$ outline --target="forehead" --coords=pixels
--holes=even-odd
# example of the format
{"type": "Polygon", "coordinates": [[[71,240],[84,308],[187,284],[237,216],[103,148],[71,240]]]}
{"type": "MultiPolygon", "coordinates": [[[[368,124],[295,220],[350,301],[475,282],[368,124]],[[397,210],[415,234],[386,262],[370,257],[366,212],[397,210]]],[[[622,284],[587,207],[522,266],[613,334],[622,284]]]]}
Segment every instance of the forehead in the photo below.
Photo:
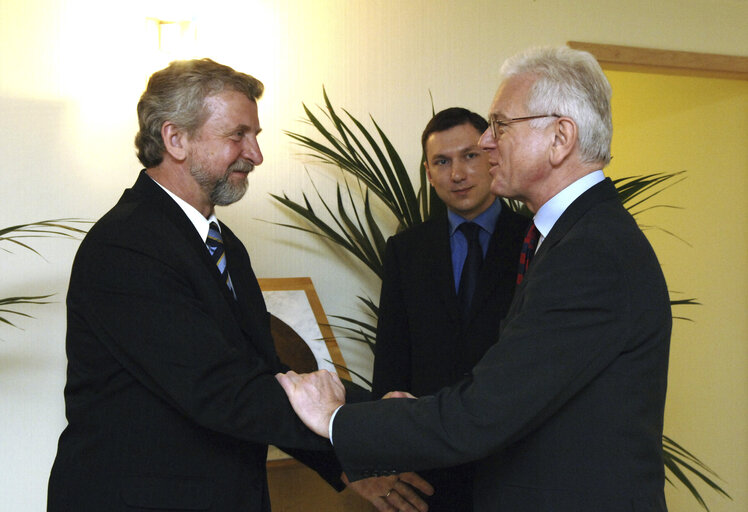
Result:
{"type": "Polygon", "coordinates": [[[208,113],[205,124],[225,127],[244,126],[255,128],[259,128],[259,123],[257,105],[255,101],[251,100],[244,94],[233,90],[227,90],[205,98],[204,103],[204,107],[208,113]]]}
{"type": "Polygon", "coordinates": [[[530,88],[536,79],[534,76],[527,74],[513,76],[502,82],[495,96],[490,109],[490,114],[502,117],[515,117],[524,113],[526,106],[526,101],[528,94],[530,88]]]}
{"type": "Polygon", "coordinates": [[[431,133],[426,140],[426,148],[427,154],[443,153],[453,151],[460,151],[478,145],[478,140],[482,134],[471,123],[463,123],[463,124],[455,126],[446,130],[431,133]]]}

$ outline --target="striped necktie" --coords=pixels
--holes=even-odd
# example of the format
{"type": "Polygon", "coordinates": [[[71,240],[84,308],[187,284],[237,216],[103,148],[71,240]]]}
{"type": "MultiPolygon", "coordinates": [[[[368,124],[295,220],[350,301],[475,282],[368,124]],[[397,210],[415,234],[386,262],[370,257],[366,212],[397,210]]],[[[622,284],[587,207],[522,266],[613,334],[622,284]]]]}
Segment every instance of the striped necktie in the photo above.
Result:
{"type": "Polygon", "coordinates": [[[534,254],[539,238],[539,233],[533,221],[531,224],[523,241],[520,256],[516,284],[519,285],[522,281],[526,272],[527,272],[530,262],[534,254]]]}
{"type": "Polygon", "coordinates": [[[214,262],[219,270],[223,280],[233,293],[233,288],[228,271],[224,246],[221,234],[219,229],[217,223],[211,221],[206,244],[214,262]]]}

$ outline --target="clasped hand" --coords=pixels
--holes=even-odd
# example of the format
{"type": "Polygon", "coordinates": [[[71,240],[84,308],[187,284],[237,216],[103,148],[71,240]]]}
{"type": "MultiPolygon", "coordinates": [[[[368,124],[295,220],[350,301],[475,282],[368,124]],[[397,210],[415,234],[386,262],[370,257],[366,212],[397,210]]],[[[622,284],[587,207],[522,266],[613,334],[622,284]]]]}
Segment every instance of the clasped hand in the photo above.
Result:
{"type": "Polygon", "coordinates": [[[379,512],[428,512],[428,505],[416,490],[426,495],[432,495],[434,491],[433,487],[416,473],[406,472],[396,476],[366,478],[366,479],[350,482],[345,474],[341,475],[343,482],[361,496],[373,504],[379,512]]]}
{"type": "Polygon", "coordinates": [[[284,374],[278,373],[275,377],[285,391],[294,410],[303,423],[312,431],[325,438],[329,437],[328,429],[331,416],[337,408],[345,403],[345,390],[337,374],[324,370],[320,370],[312,373],[301,374],[291,371],[284,374]]]}
{"type": "MultiPolygon", "coordinates": [[[[320,370],[312,373],[299,374],[291,370],[285,374],[279,373],[274,376],[283,388],[295,412],[308,428],[322,437],[329,438],[329,424],[333,413],[337,408],[345,403],[345,390],[337,374],[324,370],[320,370]]],[[[430,496],[434,491],[430,484],[414,473],[404,473],[397,477],[374,477],[350,483],[344,473],[342,477],[343,481],[356,492],[376,506],[379,511],[384,512],[396,511],[423,512],[428,510],[428,506],[415,490],[415,488],[430,496]]],[[[409,394],[403,392],[390,392],[383,398],[416,398],[409,394]]]]}

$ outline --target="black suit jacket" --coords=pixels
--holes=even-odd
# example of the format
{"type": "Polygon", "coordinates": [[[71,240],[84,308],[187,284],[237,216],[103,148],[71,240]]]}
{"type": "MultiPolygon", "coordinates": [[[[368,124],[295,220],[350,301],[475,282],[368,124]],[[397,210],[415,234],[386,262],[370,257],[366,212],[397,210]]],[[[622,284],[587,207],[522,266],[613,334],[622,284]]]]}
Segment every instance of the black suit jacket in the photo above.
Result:
{"type": "Polygon", "coordinates": [[[498,342],[491,347],[466,380],[419,400],[393,400],[342,406],[335,419],[333,433],[334,447],[349,477],[444,466],[477,459],[474,511],[550,511],[573,512],[666,511],[661,438],[665,398],[671,319],[669,300],[663,275],[651,246],[620,202],[611,180],[605,180],[581,195],[564,212],[538,250],[522,284],[517,289],[498,342]]]}
{"type": "MultiPolygon", "coordinates": [[[[418,396],[432,394],[441,388],[456,383],[466,375],[496,340],[501,321],[506,315],[514,292],[520,248],[529,220],[503,205],[489,243],[468,318],[462,318],[454,283],[447,215],[443,215],[389,238],[384,261],[384,273],[380,298],[373,378],[373,397],[379,398],[388,391],[403,390],[418,396]]],[[[431,512],[451,512],[469,507],[472,500],[473,464],[467,464],[457,467],[422,472],[422,476],[434,485],[436,494],[428,500],[431,512]]]]}
{"type": "Polygon", "coordinates": [[[117,205],[90,230],[75,257],[67,299],[68,313],[67,341],[68,373],[65,395],[68,425],[60,437],[58,451],[49,482],[48,509],[54,511],[85,512],[151,510],[270,511],[265,468],[267,445],[271,443],[297,453],[302,460],[316,465],[331,482],[339,475],[327,443],[305,428],[296,417],[274,375],[281,370],[270,333],[268,314],[245,248],[226,226],[221,225],[228,265],[237,299],[228,290],[191,222],[175,202],[143,172],[132,189],[127,189],[117,205]],[[298,454],[294,449],[313,450],[298,454]]]}

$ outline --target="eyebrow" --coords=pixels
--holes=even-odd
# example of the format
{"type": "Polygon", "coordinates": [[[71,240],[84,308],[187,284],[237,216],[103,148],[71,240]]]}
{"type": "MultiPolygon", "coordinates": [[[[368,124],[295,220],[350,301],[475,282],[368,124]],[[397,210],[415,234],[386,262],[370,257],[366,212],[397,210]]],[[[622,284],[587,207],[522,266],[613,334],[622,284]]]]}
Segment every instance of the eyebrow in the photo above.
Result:
{"type": "Polygon", "coordinates": [[[243,124],[239,124],[230,129],[225,132],[228,134],[230,134],[240,130],[243,131],[255,132],[255,135],[260,134],[258,133],[262,132],[262,128],[260,127],[257,128],[256,131],[250,126],[243,124]]]}
{"type": "Polygon", "coordinates": [[[490,113],[489,113],[487,118],[489,121],[493,117],[499,120],[508,118],[509,117],[500,112],[492,112],[490,113]]]}
{"type": "MultiPolygon", "coordinates": [[[[462,147],[457,150],[458,154],[463,154],[468,153],[474,151],[480,151],[480,147],[477,143],[462,147]]],[[[432,156],[429,160],[431,161],[435,159],[450,158],[450,156],[442,153],[437,153],[432,156]]]]}

